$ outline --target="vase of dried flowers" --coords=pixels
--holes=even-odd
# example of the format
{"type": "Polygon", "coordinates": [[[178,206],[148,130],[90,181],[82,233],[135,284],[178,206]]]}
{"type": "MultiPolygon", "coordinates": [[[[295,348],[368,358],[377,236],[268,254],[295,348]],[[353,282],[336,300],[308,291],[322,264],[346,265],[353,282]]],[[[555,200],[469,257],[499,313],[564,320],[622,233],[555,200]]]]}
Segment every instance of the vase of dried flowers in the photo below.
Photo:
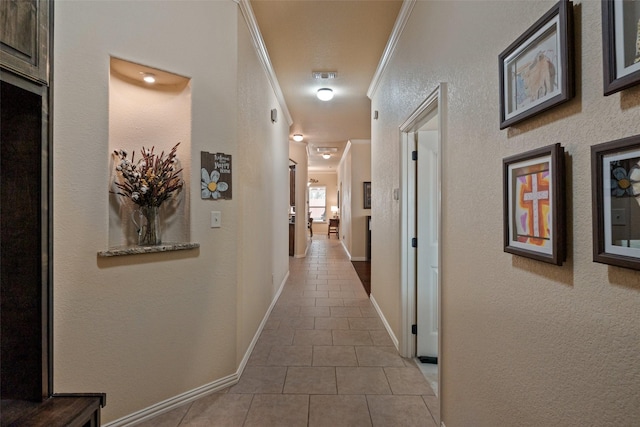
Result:
{"type": "Polygon", "coordinates": [[[158,245],[162,243],[160,223],[159,212],[159,207],[153,206],[142,206],[137,210],[135,211],[132,217],[133,221],[136,226],[138,238],[138,245],[145,246],[158,245]],[[136,213],[138,216],[138,221],[136,221],[136,213]]]}
{"type": "Polygon", "coordinates": [[[182,188],[184,183],[180,176],[182,169],[178,169],[176,152],[179,142],[172,149],[166,156],[163,151],[160,155],[154,154],[154,146],[150,149],[142,147],[141,152],[142,158],[135,163],[135,153],[128,159],[126,150],[113,151],[116,158],[116,170],[119,178],[114,184],[119,190],[112,192],[129,199],[138,206],[132,217],[137,230],[138,244],[142,246],[157,245],[162,242],[159,212],[162,203],[177,194],[182,188]]]}

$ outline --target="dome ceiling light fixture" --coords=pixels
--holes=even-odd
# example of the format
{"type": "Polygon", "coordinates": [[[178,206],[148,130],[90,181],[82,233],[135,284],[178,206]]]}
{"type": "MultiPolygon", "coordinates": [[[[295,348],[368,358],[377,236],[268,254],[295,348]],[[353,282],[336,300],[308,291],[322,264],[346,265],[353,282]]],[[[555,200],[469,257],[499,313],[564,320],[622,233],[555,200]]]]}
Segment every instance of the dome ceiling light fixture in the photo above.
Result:
{"type": "Polygon", "coordinates": [[[333,90],[329,88],[321,88],[317,90],[317,98],[323,101],[327,101],[331,100],[334,96],[333,90]]]}
{"type": "Polygon", "coordinates": [[[141,72],[144,81],[150,84],[152,84],[156,82],[156,79],[154,74],[153,73],[149,73],[141,72]]]}
{"type": "Polygon", "coordinates": [[[293,140],[297,142],[301,142],[304,139],[302,134],[294,134],[293,136],[293,140]]]}
{"type": "Polygon", "coordinates": [[[329,153],[324,153],[323,155],[322,153],[322,157],[326,160],[331,158],[331,154],[329,153]]]}

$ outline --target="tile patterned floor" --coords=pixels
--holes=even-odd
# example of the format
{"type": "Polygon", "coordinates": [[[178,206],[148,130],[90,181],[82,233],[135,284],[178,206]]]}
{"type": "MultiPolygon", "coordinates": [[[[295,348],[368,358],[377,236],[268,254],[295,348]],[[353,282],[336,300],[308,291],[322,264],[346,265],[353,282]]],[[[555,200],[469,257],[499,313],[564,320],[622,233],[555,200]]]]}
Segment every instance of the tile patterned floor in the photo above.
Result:
{"type": "Polygon", "coordinates": [[[290,260],[290,276],[238,383],[222,392],[212,394],[139,425],[159,427],[252,426],[264,427],[279,426],[339,427],[372,426],[416,426],[435,427],[439,425],[438,399],[413,360],[400,357],[338,240],[315,235],[307,258],[290,260]]]}

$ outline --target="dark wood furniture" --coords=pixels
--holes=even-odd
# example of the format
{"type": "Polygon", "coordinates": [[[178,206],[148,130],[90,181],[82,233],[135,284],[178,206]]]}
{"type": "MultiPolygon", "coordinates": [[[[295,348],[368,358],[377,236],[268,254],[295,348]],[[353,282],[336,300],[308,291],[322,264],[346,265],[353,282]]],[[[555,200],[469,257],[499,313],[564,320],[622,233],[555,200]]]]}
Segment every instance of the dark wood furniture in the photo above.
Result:
{"type": "Polygon", "coordinates": [[[290,222],[289,225],[289,256],[294,256],[295,250],[295,223],[290,222]]]}
{"type": "Polygon", "coordinates": [[[53,3],[46,0],[16,1],[1,0],[0,5],[0,133],[0,242],[0,377],[0,426],[70,426],[91,427],[100,425],[100,409],[105,403],[105,394],[53,395],[52,356],[52,212],[50,208],[52,199],[51,170],[51,93],[49,84],[51,76],[51,27],[53,3]]]}
{"type": "Polygon", "coordinates": [[[335,233],[338,238],[339,238],[339,219],[337,218],[331,218],[330,220],[329,218],[328,229],[328,237],[330,238],[331,233],[335,233]]]}
{"type": "Polygon", "coordinates": [[[366,257],[367,261],[371,261],[371,216],[367,216],[366,219],[366,257]]]}
{"type": "Polygon", "coordinates": [[[97,394],[55,394],[42,402],[2,401],[2,426],[13,427],[100,427],[100,409],[106,405],[106,394],[99,393],[97,394]]]}

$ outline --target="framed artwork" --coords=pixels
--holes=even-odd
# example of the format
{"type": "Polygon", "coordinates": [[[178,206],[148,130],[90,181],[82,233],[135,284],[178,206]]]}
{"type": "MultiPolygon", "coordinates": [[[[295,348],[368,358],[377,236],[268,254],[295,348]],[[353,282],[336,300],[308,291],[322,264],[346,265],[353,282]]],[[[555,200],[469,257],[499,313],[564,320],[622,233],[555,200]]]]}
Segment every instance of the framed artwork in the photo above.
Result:
{"type": "Polygon", "coordinates": [[[591,146],[593,223],[593,261],[602,263],[640,270],[640,135],[591,146]]]}
{"type": "Polygon", "coordinates": [[[510,253],[558,265],[562,264],[566,257],[565,191],[564,148],[559,143],[503,159],[504,236],[504,251],[510,253]]]}
{"type": "Polygon", "coordinates": [[[500,97],[500,129],[503,129],[569,100],[574,96],[573,43],[573,18],[572,1],[561,0],[506,49],[499,55],[500,97]]]}
{"type": "Polygon", "coordinates": [[[371,209],[371,182],[364,182],[363,185],[364,208],[365,209],[371,209]]]}
{"type": "Polygon", "coordinates": [[[604,95],[609,95],[640,83],[640,2],[634,1],[610,0],[602,0],[602,21],[604,88],[604,95]]]}

